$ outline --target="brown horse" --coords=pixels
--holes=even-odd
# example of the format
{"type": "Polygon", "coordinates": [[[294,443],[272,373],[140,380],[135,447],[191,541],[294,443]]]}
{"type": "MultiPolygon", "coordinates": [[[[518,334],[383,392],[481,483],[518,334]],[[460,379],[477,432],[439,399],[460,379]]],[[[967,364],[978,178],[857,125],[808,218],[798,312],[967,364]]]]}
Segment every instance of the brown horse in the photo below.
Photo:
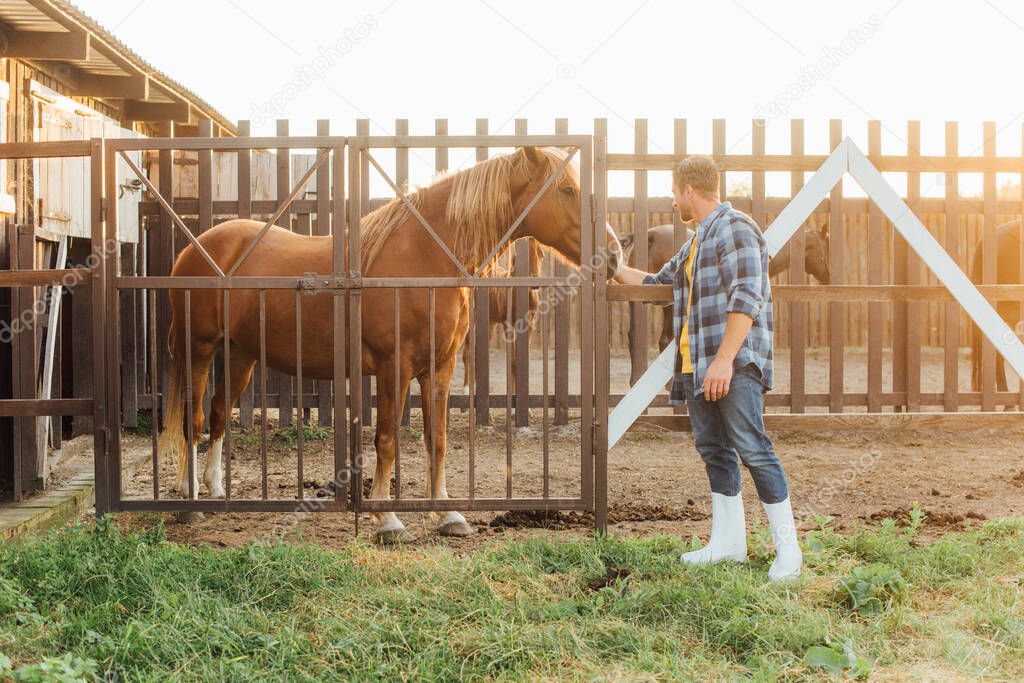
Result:
{"type": "MultiPolygon", "coordinates": [[[[568,154],[562,149],[526,147],[482,162],[466,170],[442,178],[410,195],[411,202],[468,271],[477,273],[493,250],[501,248],[504,234],[538,193],[542,195],[510,238],[531,237],[557,251],[569,262],[581,264],[581,196],[578,167],[570,163],[542,194],[547,179],[561,167],[568,154]]],[[[429,290],[403,287],[400,291],[400,350],[396,359],[394,290],[367,287],[362,294],[362,373],[377,376],[378,386],[400,386],[399,402],[390,391],[379,392],[375,443],[377,458],[370,498],[388,499],[395,456],[394,427],[402,412],[411,379],[417,379],[423,396],[424,443],[427,451],[427,496],[446,499],[445,465],[448,388],[468,325],[468,288],[437,288],[435,298],[434,353],[431,359],[429,290]]],[[[194,457],[203,422],[202,405],[209,369],[224,340],[223,295],[219,290],[196,290],[191,295],[191,339],[185,339],[185,307],[183,290],[171,290],[172,320],[169,347],[172,362],[166,426],[161,438],[161,451],[179,456],[178,487],[188,491],[188,447],[194,457]],[[193,412],[185,416],[186,373],[190,373],[193,412]],[[186,444],[186,420],[191,420],[193,441],[186,444]],[[191,345],[191,367],[186,367],[186,343],[191,345]]],[[[363,274],[368,277],[456,277],[462,273],[398,198],[361,219],[363,274]]],[[[333,236],[303,236],[275,226],[266,233],[236,272],[237,276],[296,276],[332,273],[333,236]]],[[[249,382],[260,348],[258,292],[251,290],[230,290],[230,401],[232,407],[249,382]]],[[[308,379],[331,379],[334,373],[333,293],[302,296],[302,373],[308,379]]],[[[293,376],[297,372],[295,292],[269,289],[265,296],[266,329],[272,331],[274,343],[265,347],[268,367],[293,376]]],[[[199,242],[226,273],[261,231],[259,221],[229,220],[200,235],[199,242]]],[[[204,478],[210,496],[223,496],[222,445],[227,420],[223,382],[211,403],[209,448],[204,478]]],[[[198,251],[191,245],[181,252],[172,270],[172,276],[209,276],[214,273],[198,251]]],[[[403,525],[393,513],[378,514],[377,540],[385,542],[408,538],[403,525]]],[[[622,255],[614,230],[605,225],[604,262],[592,264],[615,274],[622,255]]],[[[444,535],[467,535],[473,530],[459,513],[445,512],[439,530],[444,535]]]]}
{"type": "MultiPolygon", "coordinates": [[[[830,276],[828,262],[828,226],[821,230],[805,228],[805,271],[823,285],[829,284],[830,276]]],[[[674,245],[674,226],[669,224],[648,228],[648,271],[656,272],[679,251],[674,245]]],[[[663,322],[659,348],[664,350],[673,340],[673,312],[671,304],[663,307],[663,322]]],[[[769,260],[770,276],[775,276],[790,269],[790,249],[785,249],[769,260]]],[[[634,245],[634,234],[621,236],[621,243],[625,250],[634,245]]],[[[636,252],[634,248],[629,255],[629,265],[634,265],[636,252]]],[[[687,227],[684,242],[693,236],[693,231],[687,227]]],[[[634,334],[631,321],[630,338],[634,334]]]]}
{"type": "MultiPolygon", "coordinates": [[[[488,339],[497,330],[507,327],[509,320],[509,300],[507,288],[490,288],[488,292],[488,339]]],[[[543,249],[537,241],[529,239],[529,262],[528,273],[530,277],[539,276],[543,259],[543,249]]],[[[469,329],[463,342],[462,353],[464,371],[463,380],[463,390],[466,394],[470,393],[468,368],[471,361],[469,337],[473,329],[469,329]]],[[[510,249],[513,253],[511,267],[496,261],[485,276],[498,278],[512,276],[516,271],[516,253],[510,249]]],[[[535,314],[540,302],[539,288],[530,288],[527,320],[530,328],[534,330],[535,314]]],[[[515,391],[516,355],[514,347],[508,351],[511,355],[512,373],[507,380],[511,391],[515,391]]]]}
{"type": "MultiPolygon", "coordinates": [[[[996,284],[1024,284],[1024,279],[1021,272],[1021,224],[1018,219],[996,227],[996,284]]],[[[979,328],[971,321],[970,345],[971,353],[971,384],[973,392],[981,389],[981,344],[982,336],[979,328]]],[[[1001,318],[1018,334],[1023,334],[1024,312],[1020,301],[996,301],[995,306],[1001,318]]],[[[980,241],[976,246],[972,260],[970,275],[973,282],[980,285],[983,280],[983,255],[980,241]]],[[[996,375],[997,391],[1006,392],[1008,387],[1004,357],[996,353],[996,375]]],[[[1007,407],[1020,406],[1015,402],[1007,407]]]]}

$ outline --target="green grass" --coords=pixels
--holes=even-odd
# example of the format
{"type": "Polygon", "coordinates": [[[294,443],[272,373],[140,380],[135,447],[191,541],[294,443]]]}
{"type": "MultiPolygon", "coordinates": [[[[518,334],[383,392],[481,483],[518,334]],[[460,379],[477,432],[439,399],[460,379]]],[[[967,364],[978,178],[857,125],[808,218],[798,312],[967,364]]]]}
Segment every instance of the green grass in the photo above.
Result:
{"type": "Polygon", "coordinates": [[[387,551],[355,543],[336,551],[294,542],[226,549],[181,546],[167,541],[159,520],[142,533],[122,534],[106,519],[0,549],[0,676],[29,680],[91,678],[215,680],[277,679],[502,680],[539,679],[579,680],[752,678],[758,680],[818,678],[823,675],[934,678],[989,676],[1003,680],[1024,678],[1024,521],[992,521],[976,529],[924,542],[915,525],[888,523],[847,536],[837,535],[823,518],[821,529],[805,535],[806,575],[791,586],[768,585],[765,575],[770,556],[764,529],[753,534],[750,564],[687,569],[676,561],[685,543],[668,536],[570,541],[553,534],[498,540],[475,552],[460,556],[441,545],[387,551]],[[887,601],[873,614],[855,609],[839,586],[861,566],[890,579],[897,572],[907,585],[904,599],[887,601]],[[601,588],[589,583],[618,567],[631,572],[601,588]]]}

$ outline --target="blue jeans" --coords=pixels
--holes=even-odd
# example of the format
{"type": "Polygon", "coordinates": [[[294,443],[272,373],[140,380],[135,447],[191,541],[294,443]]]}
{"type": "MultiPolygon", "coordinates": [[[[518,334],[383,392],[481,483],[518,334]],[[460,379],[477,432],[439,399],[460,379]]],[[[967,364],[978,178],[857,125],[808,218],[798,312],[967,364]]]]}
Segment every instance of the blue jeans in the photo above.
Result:
{"type": "Polygon", "coordinates": [[[763,417],[763,387],[760,381],[760,371],[753,363],[735,371],[727,395],[716,401],[709,401],[694,393],[693,373],[683,374],[683,386],[697,449],[704,461],[712,492],[734,497],[740,491],[741,483],[739,460],[749,469],[761,502],[772,504],[784,501],[788,495],[788,486],[785,474],[765,429],[763,417]]]}

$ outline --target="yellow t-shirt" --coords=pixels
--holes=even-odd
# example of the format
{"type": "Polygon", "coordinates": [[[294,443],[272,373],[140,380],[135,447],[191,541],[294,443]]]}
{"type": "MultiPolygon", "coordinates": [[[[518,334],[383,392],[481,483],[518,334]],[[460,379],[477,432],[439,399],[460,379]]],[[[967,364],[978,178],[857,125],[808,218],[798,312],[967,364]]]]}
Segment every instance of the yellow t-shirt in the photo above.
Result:
{"type": "MultiPolygon", "coordinates": [[[[689,310],[687,310],[685,319],[680,335],[679,343],[681,359],[681,373],[693,373],[692,360],[688,336],[689,310]]],[[[686,302],[687,309],[692,298],[692,290],[694,278],[694,268],[695,256],[698,245],[694,237],[695,242],[684,266],[689,273],[690,291],[691,295],[686,302]]]]}

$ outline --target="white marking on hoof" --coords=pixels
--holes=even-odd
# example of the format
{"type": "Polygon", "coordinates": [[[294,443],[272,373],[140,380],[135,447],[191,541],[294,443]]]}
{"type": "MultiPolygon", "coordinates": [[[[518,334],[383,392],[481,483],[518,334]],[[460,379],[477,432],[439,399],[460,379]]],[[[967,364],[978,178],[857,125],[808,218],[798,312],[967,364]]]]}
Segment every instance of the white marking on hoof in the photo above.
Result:
{"type": "Polygon", "coordinates": [[[454,511],[444,512],[441,523],[438,528],[438,533],[443,536],[463,537],[468,536],[474,533],[474,528],[468,524],[464,517],[459,513],[454,511]]]}
{"type": "Polygon", "coordinates": [[[407,542],[413,540],[412,535],[407,532],[405,526],[397,517],[394,513],[389,512],[383,513],[378,517],[380,522],[375,532],[375,541],[380,544],[391,544],[407,542]]]}
{"type": "MultiPolygon", "coordinates": [[[[188,464],[186,463],[185,473],[181,479],[177,482],[178,491],[185,499],[193,499],[198,498],[199,490],[199,486],[198,473],[195,465],[193,472],[193,495],[189,496],[188,473],[188,464]]],[[[193,445],[191,456],[195,464],[197,459],[197,446],[193,445]]]]}
{"type": "Polygon", "coordinates": [[[204,480],[211,498],[221,498],[225,497],[225,492],[223,484],[222,457],[223,441],[223,437],[209,443],[206,466],[204,473],[204,480]]]}

